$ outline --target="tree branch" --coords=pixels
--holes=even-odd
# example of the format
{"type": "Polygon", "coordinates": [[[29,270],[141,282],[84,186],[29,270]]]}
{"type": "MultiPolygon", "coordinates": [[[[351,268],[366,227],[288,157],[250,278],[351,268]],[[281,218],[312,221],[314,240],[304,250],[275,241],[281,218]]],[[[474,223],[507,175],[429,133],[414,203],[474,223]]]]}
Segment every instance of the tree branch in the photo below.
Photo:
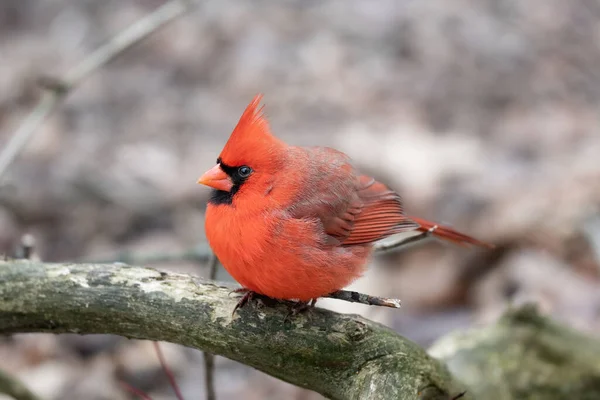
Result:
{"type": "Polygon", "coordinates": [[[600,342],[597,337],[590,337],[549,319],[541,314],[535,305],[527,304],[517,308],[510,309],[494,324],[461,332],[452,333],[442,338],[430,348],[429,353],[435,357],[444,361],[455,376],[468,385],[469,391],[477,399],[495,400],[510,399],[534,399],[555,400],[574,399],[587,400],[600,399],[600,342]]]}
{"type": "Polygon", "coordinates": [[[187,11],[193,4],[191,0],[171,0],[124,30],[88,56],[79,64],[69,71],[63,79],[49,78],[42,79],[40,83],[46,90],[33,110],[26,118],[21,125],[15,132],[0,154],[0,178],[8,167],[25,146],[37,129],[52,112],[65,96],[92,73],[109,62],[125,50],[187,11]]]}
{"type": "Polygon", "coordinates": [[[239,361],[290,383],[313,390],[333,399],[449,399],[466,388],[453,380],[446,368],[415,344],[387,328],[356,316],[338,314],[317,308],[287,320],[288,308],[284,305],[262,306],[258,303],[251,303],[231,316],[237,299],[229,296],[230,288],[206,282],[198,282],[188,275],[160,272],[152,269],[118,264],[49,264],[27,261],[0,261],[0,335],[19,332],[80,333],[110,333],[132,338],[174,342],[239,361]]]}
{"type": "Polygon", "coordinates": [[[28,389],[19,381],[15,378],[0,370],[0,394],[5,394],[17,400],[39,400],[39,398],[28,389]]]}

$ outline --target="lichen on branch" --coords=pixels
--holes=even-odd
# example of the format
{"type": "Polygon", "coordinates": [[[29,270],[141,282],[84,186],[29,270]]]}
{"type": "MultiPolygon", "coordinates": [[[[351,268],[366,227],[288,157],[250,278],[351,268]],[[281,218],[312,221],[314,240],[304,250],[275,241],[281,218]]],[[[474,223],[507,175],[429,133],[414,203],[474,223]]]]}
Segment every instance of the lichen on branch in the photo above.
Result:
{"type": "Polygon", "coordinates": [[[418,346],[387,328],[357,316],[339,314],[317,308],[309,312],[286,319],[289,309],[284,303],[266,306],[253,302],[232,315],[237,299],[230,295],[231,288],[180,274],[161,272],[153,269],[119,264],[54,264],[24,261],[0,261],[0,334],[21,332],[78,333],[110,333],[132,338],[173,342],[230,358],[296,385],[313,390],[333,399],[449,399],[466,388],[453,380],[447,369],[418,346]]]}

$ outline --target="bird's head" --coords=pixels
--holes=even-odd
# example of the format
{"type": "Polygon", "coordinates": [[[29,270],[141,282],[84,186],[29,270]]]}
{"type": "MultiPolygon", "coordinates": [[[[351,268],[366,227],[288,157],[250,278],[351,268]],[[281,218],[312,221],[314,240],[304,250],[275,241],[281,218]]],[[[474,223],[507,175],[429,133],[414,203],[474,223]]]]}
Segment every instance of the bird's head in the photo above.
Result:
{"type": "Polygon", "coordinates": [[[263,113],[263,107],[258,107],[263,95],[256,95],[245,110],[218,158],[216,165],[207,171],[199,178],[198,183],[214,188],[209,204],[232,204],[234,198],[244,197],[248,194],[256,194],[268,191],[274,176],[282,167],[285,161],[285,152],[286,144],[272,135],[270,131],[268,122],[263,113]]]}

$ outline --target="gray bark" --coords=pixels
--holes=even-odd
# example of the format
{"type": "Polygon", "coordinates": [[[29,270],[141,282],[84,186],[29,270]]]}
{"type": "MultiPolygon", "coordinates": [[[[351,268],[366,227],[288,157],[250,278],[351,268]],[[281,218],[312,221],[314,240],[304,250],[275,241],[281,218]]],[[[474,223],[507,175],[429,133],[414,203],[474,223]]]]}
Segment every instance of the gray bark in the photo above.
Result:
{"type": "Polygon", "coordinates": [[[97,333],[115,334],[131,338],[173,342],[230,358],[296,385],[316,391],[332,399],[450,399],[467,388],[454,380],[444,365],[430,356],[418,346],[387,328],[357,316],[339,314],[318,308],[285,320],[289,308],[281,303],[267,307],[253,302],[231,315],[237,299],[229,294],[231,289],[213,283],[197,281],[186,275],[160,272],[153,269],[119,264],[53,264],[24,261],[0,261],[0,334],[23,332],[72,333],[86,334],[97,333]]]}
{"type": "Polygon", "coordinates": [[[541,315],[533,305],[526,305],[522,307],[510,310],[495,324],[486,327],[449,335],[436,343],[430,350],[430,354],[446,362],[454,376],[467,384],[470,392],[478,399],[501,400],[525,399],[554,400],[600,400],[600,341],[557,323],[541,315]]]}

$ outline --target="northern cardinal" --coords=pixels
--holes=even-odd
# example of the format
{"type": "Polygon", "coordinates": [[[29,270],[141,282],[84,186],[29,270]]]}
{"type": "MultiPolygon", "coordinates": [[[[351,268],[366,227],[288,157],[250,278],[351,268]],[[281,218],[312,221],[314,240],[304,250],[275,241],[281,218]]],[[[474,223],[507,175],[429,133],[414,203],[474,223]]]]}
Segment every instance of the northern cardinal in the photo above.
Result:
{"type": "Polygon", "coordinates": [[[406,216],[399,195],[381,183],[357,171],[344,153],[330,148],[290,146],[272,135],[268,123],[259,106],[262,96],[258,95],[248,105],[217,160],[217,164],[201,176],[197,182],[214,188],[207,206],[205,228],[209,244],[227,271],[246,289],[248,294],[256,293],[277,299],[292,299],[307,302],[344,288],[364,272],[374,242],[394,234],[409,231],[431,232],[434,236],[451,242],[491,247],[485,243],[451,229],[422,219],[406,216]]]}

